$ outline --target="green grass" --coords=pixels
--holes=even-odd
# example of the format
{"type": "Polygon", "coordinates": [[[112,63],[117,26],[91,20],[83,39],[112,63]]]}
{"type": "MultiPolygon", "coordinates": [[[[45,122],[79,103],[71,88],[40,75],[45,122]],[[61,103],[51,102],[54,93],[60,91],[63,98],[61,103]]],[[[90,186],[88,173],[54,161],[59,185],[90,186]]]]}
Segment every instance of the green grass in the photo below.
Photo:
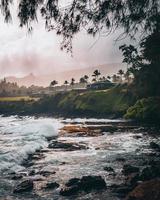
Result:
{"type": "Polygon", "coordinates": [[[36,101],[40,98],[34,98],[27,96],[18,96],[16,97],[0,97],[0,102],[12,102],[27,101],[36,101]]]}
{"type": "Polygon", "coordinates": [[[129,107],[129,106],[133,105],[134,101],[134,99],[131,93],[127,90],[125,86],[121,85],[107,90],[95,91],[89,91],[79,94],[74,93],[76,92],[71,92],[63,97],[59,102],[58,106],[59,108],[65,110],[63,111],[67,111],[69,110],[74,112],[75,111],[81,113],[86,113],[102,115],[117,114],[124,114],[129,107]]]}

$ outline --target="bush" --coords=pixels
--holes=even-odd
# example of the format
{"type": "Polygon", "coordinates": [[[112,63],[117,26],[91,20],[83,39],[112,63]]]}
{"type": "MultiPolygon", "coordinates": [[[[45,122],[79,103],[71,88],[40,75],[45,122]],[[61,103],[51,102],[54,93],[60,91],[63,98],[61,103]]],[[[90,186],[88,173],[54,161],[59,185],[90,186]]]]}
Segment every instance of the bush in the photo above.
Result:
{"type": "Polygon", "coordinates": [[[135,105],[130,107],[127,111],[127,112],[124,117],[128,119],[133,119],[150,123],[157,123],[157,125],[160,121],[160,97],[150,97],[148,98],[144,98],[140,100],[137,101],[135,105]]]}

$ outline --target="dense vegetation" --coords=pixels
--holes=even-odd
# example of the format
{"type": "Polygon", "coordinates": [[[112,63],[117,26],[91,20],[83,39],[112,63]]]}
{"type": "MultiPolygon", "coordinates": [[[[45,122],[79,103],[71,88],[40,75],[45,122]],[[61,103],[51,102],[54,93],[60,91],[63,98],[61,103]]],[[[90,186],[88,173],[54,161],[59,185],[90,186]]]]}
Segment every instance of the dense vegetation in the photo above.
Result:
{"type": "Polygon", "coordinates": [[[105,116],[110,117],[118,117],[123,116],[128,108],[135,102],[135,98],[129,90],[127,90],[127,85],[119,85],[107,90],[97,90],[81,92],[76,91],[64,92],[56,93],[55,95],[42,98],[38,101],[30,100],[32,101],[6,102],[0,102],[0,113],[7,114],[46,114],[66,116],[90,116],[101,117],[105,116]]]}
{"type": "Polygon", "coordinates": [[[148,98],[144,98],[140,100],[138,100],[134,106],[132,106],[128,109],[126,115],[125,113],[125,118],[130,119],[134,119],[136,120],[145,122],[150,123],[154,123],[159,124],[160,120],[160,97],[150,97],[148,98]]]}
{"type": "MultiPolygon", "coordinates": [[[[160,83],[160,0],[117,0],[119,1],[111,0],[73,0],[64,9],[58,0],[47,0],[29,1],[20,0],[18,6],[18,16],[20,20],[20,26],[27,26],[30,32],[32,29],[32,21],[37,20],[37,13],[39,12],[45,21],[46,28],[49,30],[55,30],[57,34],[63,36],[63,40],[60,47],[72,53],[72,41],[75,35],[83,29],[87,31],[87,33],[93,36],[97,34],[102,35],[107,35],[120,28],[125,32],[118,38],[121,39],[125,36],[129,36],[130,39],[136,39],[136,46],[123,44],[120,48],[122,51],[124,58],[123,62],[127,63],[128,67],[127,73],[134,78],[132,84],[126,87],[126,91],[131,91],[124,94],[116,89],[116,96],[115,93],[115,88],[107,92],[89,92],[81,95],[73,92],[69,92],[66,94],[57,94],[52,97],[47,98],[33,104],[28,111],[41,113],[42,112],[46,113],[51,111],[64,113],[93,114],[103,115],[104,114],[119,113],[123,114],[129,105],[133,104],[132,97],[130,103],[125,100],[130,98],[130,96],[134,97],[133,99],[139,100],[136,104],[127,111],[126,117],[142,120],[158,121],[159,117],[159,101],[160,91],[159,87],[160,83]]],[[[7,22],[11,19],[10,5],[12,0],[1,1],[0,7],[7,22]]],[[[57,82],[52,82],[53,87],[57,82]]]]}

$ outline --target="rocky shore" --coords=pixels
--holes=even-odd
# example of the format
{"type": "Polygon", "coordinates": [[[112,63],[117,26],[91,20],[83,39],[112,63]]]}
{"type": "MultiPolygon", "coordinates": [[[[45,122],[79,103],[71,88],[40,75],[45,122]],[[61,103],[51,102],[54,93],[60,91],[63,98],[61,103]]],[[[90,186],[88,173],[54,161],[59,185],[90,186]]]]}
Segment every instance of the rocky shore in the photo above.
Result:
{"type": "Polygon", "coordinates": [[[45,137],[48,142],[48,147],[39,149],[34,154],[29,154],[22,164],[24,170],[16,172],[4,173],[3,177],[3,181],[7,182],[6,191],[0,199],[10,200],[15,199],[19,200],[24,199],[46,200],[81,199],[99,199],[118,200],[122,199],[129,200],[160,200],[160,158],[159,131],[154,134],[149,134],[149,130],[143,127],[124,122],[118,123],[101,123],[87,122],[85,123],[64,123],[64,127],[60,129],[57,137],[45,137]]]}

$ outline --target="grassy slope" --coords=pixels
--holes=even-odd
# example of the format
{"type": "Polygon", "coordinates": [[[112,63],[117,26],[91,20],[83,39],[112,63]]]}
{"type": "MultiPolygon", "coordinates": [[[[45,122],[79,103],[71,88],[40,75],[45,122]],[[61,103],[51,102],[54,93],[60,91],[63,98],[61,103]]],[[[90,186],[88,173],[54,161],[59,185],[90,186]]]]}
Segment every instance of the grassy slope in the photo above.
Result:
{"type": "Polygon", "coordinates": [[[19,96],[15,97],[0,97],[0,102],[11,102],[26,101],[30,101],[34,100],[34,101],[38,100],[38,98],[34,98],[27,96],[19,96]]]}
{"type": "Polygon", "coordinates": [[[54,95],[49,97],[45,97],[37,101],[26,101],[0,102],[0,114],[27,114],[25,115],[32,114],[55,114],[63,116],[82,116],[97,117],[110,116],[119,117],[124,115],[129,107],[135,103],[134,99],[130,92],[126,88],[128,87],[122,85],[103,91],[88,91],[81,93],[74,91],[67,92],[63,93],[58,93],[54,95]]]}
{"type": "Polygon", "coordinates": [[[126,111],[134,102],[134,100],[131,94],[127,90],[125,86],[117,86],[117,87],[103,91],[90,91],[80,94],[75,93],[77,92],[71,92],[63,98],[61,100],[58,105],[59,109],[64,111],[67,112],[71,112],[76,114],[81,113],[79,114],[90,115],[109,115],[122,116],[126,111]]]}

